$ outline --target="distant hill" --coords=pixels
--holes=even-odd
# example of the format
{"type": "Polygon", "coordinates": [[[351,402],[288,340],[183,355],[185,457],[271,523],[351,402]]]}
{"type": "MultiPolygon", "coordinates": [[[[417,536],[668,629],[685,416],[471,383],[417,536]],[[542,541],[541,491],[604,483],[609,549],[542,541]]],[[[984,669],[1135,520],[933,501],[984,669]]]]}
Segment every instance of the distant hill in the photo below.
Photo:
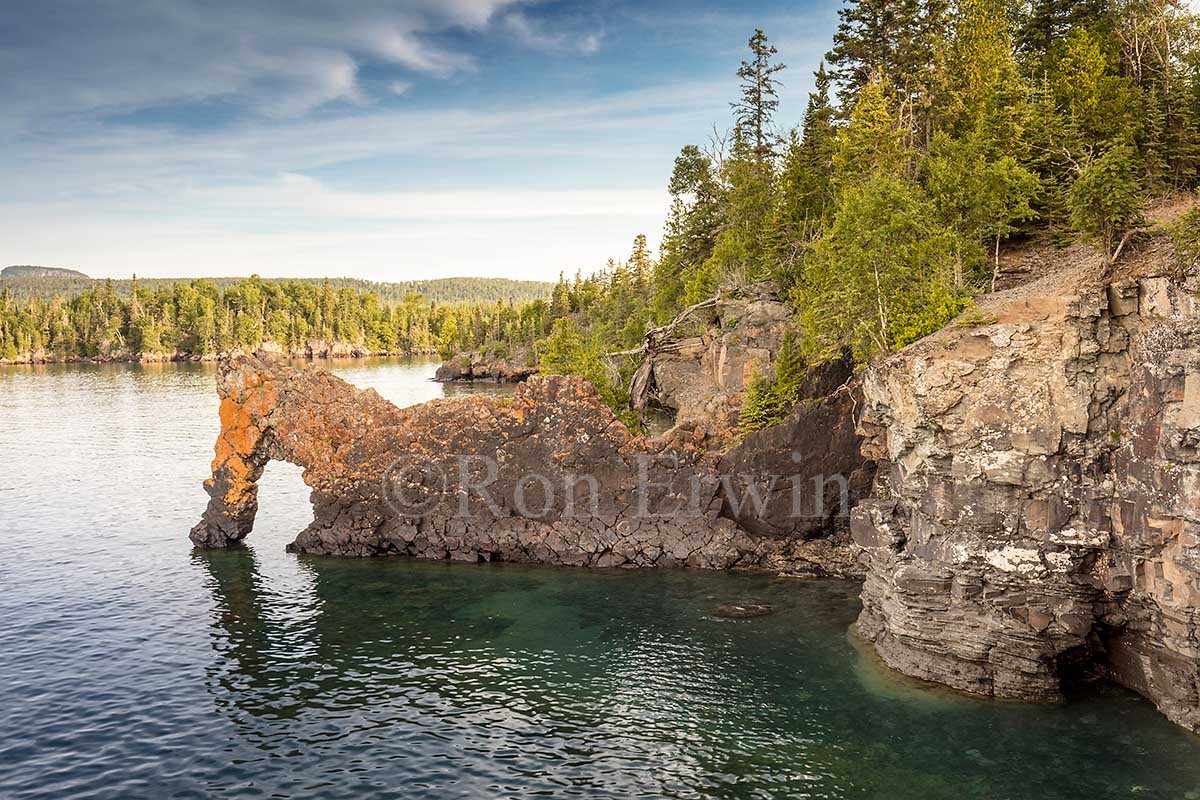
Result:
{"type": "Polygon", "coordinates": [[[63,278],[91,280],[88,275],[78,271],[64,268],[26,265],[16,265],[3,268],[0,272],[0,278],[11,278],[15,279],[24,278],[40,279],[45,278],[63,278]]]}
{"type": "MultiPolygon", "coordinates": [[[[393,282],[379,282],[348,278],[329,278],[329,285],[335,289],[346,288],[374,292],[385,305],[398,304],[410,293],[418,293],[435,305],[460,305],[476,303],[491,303],[512,298],[518,304],[547,297],[553,287],[553,283],[495,278],[460,277],[428,280],[393,282]]],[[[39,267],[7,267],[0,275],[0,290],[7,289],[16,297],[35,296],[46,298],[54,296],[73,297],[104,282],[74,271],[39,267]],[[25,270],[47,270],[32,273],[25,270]]],[[[190,278],[138,278],[138,286],[151,289],[199,280],[190,278]]],[[[201,279],[216,285],[221,291],[245,279],[241,277],[218,277],[201,279]]],[[[114,290],[122,296],[129,295],[131,280],[111,280],[114,290]]],[[[301,279],[271,278],[271,282],[280,283],[293,280],[320,286],[326,279],[301,279]]]]}

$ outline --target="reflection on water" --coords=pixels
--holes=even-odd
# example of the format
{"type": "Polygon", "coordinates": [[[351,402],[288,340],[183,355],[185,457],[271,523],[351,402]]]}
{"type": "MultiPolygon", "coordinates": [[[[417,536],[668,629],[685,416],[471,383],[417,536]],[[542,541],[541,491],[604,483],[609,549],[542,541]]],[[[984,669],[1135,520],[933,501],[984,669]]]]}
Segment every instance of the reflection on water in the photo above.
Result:
{"type": "MultiPolygon", "coordinates": [[[[858,609],[855,584],[692,572],[591,572],[532,567],[301,558],[282,550],[309,518],[306,489],[291,466],[272,463],[263,479],[261,516],[246,549],[193,553],[185,535],[205,503],[201,487],[217,426],[211,368],[199,365],[0,369],[0,765],[0,797],[461,797],[1200,798],[1200,741],[1168,724],[1140,698],[1107,688],[1066,707],[994,703],[917,687],[880,668],[845,634],[858,609]],[[773,617],[722,621],[708,612],[730,599],[762,599],[780,609],[773,617]]],[[[343,376],[403,404],[442,396],[429,361],[334,364],[343,376]]]]}

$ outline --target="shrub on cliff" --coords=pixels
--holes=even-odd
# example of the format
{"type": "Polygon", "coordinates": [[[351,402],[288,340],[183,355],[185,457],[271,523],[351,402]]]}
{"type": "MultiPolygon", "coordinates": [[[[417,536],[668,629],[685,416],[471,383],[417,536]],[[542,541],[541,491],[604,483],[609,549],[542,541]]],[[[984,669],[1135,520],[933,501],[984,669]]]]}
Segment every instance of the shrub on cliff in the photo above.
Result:
{"type": "Polygon", "coordinates": [[[969,303],[969,293],[955,285],[954,277],[962,244],[952,230],[940,224],[934,208],[918,187],[895,175],[877,174],[845,188],[830,228],[814,245],[802,277],[792,294],[806,354],[813,362],[835,359],[848,349],[857,362],[866,362],[877,354],[893,351],[944,326],[969,303]]]}
{"type": "Polygon", "coordinates": [[[781,423],[798,403],[800,387],[807,373],[807,367],[793,332],[785,332],[772,375],[769,379],[756,369],[747,388],[739,418],[739,432],[743,435],[781,423]]]}
{"type": "Polygon", "coordinates": [[[1125,145],[1116,145],[1084,167],[1069,192],[1070,215],[1072,223],[1078,230],[1102,243],[1107,254],[1112,254],[1118,236],[1140,219],[1143,200],[1141,184],[1136,172],[1137,166],[1134,149],[1125,145]]]}
{"type": "Polygon", "coordinates": [[[1200,205],[1197,205],[1180,217],[1172,227],[1171,232],[1175,244],[1177,258],[1185,270],[1195,269],[1200,266],[1200,205]]]}

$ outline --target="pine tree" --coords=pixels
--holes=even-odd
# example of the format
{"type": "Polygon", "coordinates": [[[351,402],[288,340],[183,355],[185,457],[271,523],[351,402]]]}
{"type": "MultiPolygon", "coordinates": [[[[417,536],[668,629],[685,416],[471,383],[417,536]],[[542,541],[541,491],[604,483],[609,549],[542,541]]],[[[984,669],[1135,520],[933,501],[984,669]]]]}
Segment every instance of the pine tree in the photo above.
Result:
{"type": "Polygon", "coordinates": [[[669,322],[685,303],[684,297],[689,284],[696,283],[695,275],[711,256],[722,220],[722,205],[723,191],[713,171],[712,161],[696,146],[688,145],[683,148],[676,160],[668,188],[672,198],[672,206],[666,223],[659,262],[654,270],[654,314],[660,325],[669,322]]]}
{"type": "Polygon", "coordinates": [[[1020,50],[1029,59],[1037,61],[1049,54],[1057,42],[1073,29],[1095,27],[1103,23],[1109,15],[1110,0],[1026,0],[1019,4],[1022,12],[1017,31],[1017,43],[1020,50]]]}
{"type": "Polygon", "coordinates": [[[752,142],[754,155],[760,162],[769,158],[774,154],[776,138],[772,130],[772,117],[778,105],[776,73],[787,67],[781,63],[772,63],[771,59],[777,54],[777,49],[768,43],[768,37],[758,28],[747,42],[752,54],[751,60],[742,62],[737,74],[741,81],[741,98],[730,105],[734,109],[737,128],[752,142]]]}
{"type": "MultiPolygon", "coordinates": [[[[947,3],[940,0],[848,0],[839,12],[840,22],[833,41],[833,47],[824,57],[832,68],[831,74],[840,86],[839,94],[844,108],[853,107],[860,91],[870,83],[876,74],[883,75],[901,98],[910,116],[914,105],[929,95],[939,69],[941,46],[947,26],[947,3]]],[[[914,119],[913,130],[924,130],[926,124],[914,119]]]]}
{"type": "Polygon", "coordinates": [[[1112,254],[1118,235],[1140,219],[1143,197],[1136,161],[1136,154],[1132,147],[1122,144],[1111,148],[1084,168],[1069,192],[1071,221],[1076,228],[1086,235],[1100,241],[1107,254],[1112,254]]]}
{"type": "Polygon", "coordinates": [[[862,88],[850,115],[849,124],[837,130],[837,144],[833,157],[833,165],[838,181],[844,183],[878,173],[900,174],[907,167],[910,154],[904,143],[904,134],[892,110],[887,81],[879,74],[862,88]]]}

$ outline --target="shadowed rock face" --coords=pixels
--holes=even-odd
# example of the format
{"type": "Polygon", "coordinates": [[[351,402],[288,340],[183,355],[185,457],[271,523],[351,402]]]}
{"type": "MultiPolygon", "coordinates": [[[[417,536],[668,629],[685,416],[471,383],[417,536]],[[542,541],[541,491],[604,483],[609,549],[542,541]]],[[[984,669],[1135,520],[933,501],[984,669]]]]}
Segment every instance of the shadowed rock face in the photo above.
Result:
{"type": "MultiPolygon", "coordinates": [[[[510,398],[475,396],[398,409],[371,390],[359,390],[318,368],[298,370],[262,354],[238,355],[221,363],[218,380],[222,427],[207,488],[211,502],[190,538],[200,547],[225,547],[250,533],[257,508],[256,483],[269,459],[285,460],[303,466],[314,509],[314,520],[289,547],[293,551],[347,556],[402,555],[433,559],[525,561],[584,566],[697,567],[713,568],[752,567],[783,570],[843,572],[855,568],[845,549],[808,541],[828,519],[775,519],[769,535],[754,535],[725,514],[733,484],[719,478],[716,455],[704,456],[686,436],[651,442],[630,435],[587,383],[574,377],[532,377],[510,398]]],[[[849,449],[858,467],[857,438],[849,449]]]]}
{"type": "Polygon", "coordinates": [[[1067,255],[1075,261],[1035,283],[982,300],[976,313],[986,324],[946,329],[868,370],[864,378],[866,452],[880,460],[877,498],[854,509],[852,535],[869,559],[859,628],[887,663],[906,673],[977,693],[1028,699],[1059,698],[1063,680],[1078,668],[1104,672],[1149,697],[1174,721],[1200,730],[1200,314],[1195,297],[1196,276],[1175,273],[1168,244],[1154,239],[1117,277],[1109,277],[1100,258],[1078,251],[1067,255]]]}

